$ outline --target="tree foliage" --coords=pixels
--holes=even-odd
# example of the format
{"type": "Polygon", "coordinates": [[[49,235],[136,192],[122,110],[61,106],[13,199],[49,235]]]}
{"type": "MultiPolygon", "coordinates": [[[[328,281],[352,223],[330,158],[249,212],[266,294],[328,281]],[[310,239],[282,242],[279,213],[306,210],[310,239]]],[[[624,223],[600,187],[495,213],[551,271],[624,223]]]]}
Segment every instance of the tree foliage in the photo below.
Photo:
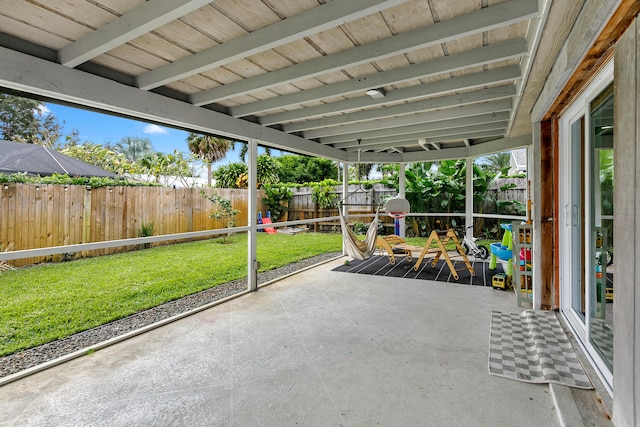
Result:
{"type": "Polygon", "coordinates": [[[160,183],[161,177],[175,177],[184,184],[188,182],[188,177],[192,176],[194,172],[189,159],[185,158],[182,152],[175,150],[174,153],[167,154],[159,152],[154,152],[143,157],[138,163],[140,167],[138,172],[152,177],[156,183],[160,183]]]}
{"type": "Polygon", "coordinates": [[[511,167],[511,151],[494,154],[482,157],[480,163],[484,169],[495,174],[500,173],[505,176],[508,175],[509,170],[511,167]]]}
{"type": "Polygon", "coordinates": [[[0,94],[0,139],[25,143],[33,143],[43,145],[49,147],[54,147],[61,135],[61,125],[53,114],[47,112],[44,108],[44,103],[30,99],[7,94],[0,94]]]}
{"type": "MultiPolygon", "coordinates": [[[[226,228],[230,228],[236,226],[237,216],[240,210],[233,208],[231,201],[215,193],[208,195],[201,191],[201,195],[213,203],[213,210],[209,217],[223,222],[226,228]]],[[[223,238],[224,242],[226,243],[226,239],[233,233],[227,233],[223,238]]]]}
{"type": "Polygon", "coordinates": [[[41,177],[27,176],[26,173],[19,173],[7,175],[0,173],[0,183],[22,183],[41,184],[64,185],[77,185],[90,186],[94,188],[109,186],[152,186],[155,184],[142,183],[119,178],[97,177],[71,177],[65,174],[54,174],[50,176],[41,177]]]}
{"type": "MultiPolygon", "coordinates": [[[[231,149],[235,151],[236,147],[236,144],[239,144],[240,148],[239,149],[239,157],[241,161],[241,162],[246,163],[246,158],[248,151],[248,145],[246,142],[238,141],[234,141],[231,146],[231,149]]],[[[271,149],[268,147],[262,147],[264,150],[264,154],[268,156],[271,156],[271,149]]]]}
{"type": "Polygon", "coordinates": [[[349,166],[348,170],[349,174],[349,179],[352,180],[360,181],[364,180],[368,180],[371,173],[374,165],[370,163],[356,163],[349,166]]]}
{"type": "Polygon", "coordinates": [[[335,163],[328,159],[295,155],[285,155],[277,158],[277,161],[281,167],[280,178],[281,182],[304,184],[305,183],[322,181],[326,179],[338,179],[337,168],[335,163]]]}
{"type": "Polygon", "coordinates": [[[122,154],[98,144],[87,142],[86,143],[69,145],[62,149],[61,153],[93,165],[121,176],[128,173],[137,173],[139,169],[137,164],[126,157],[122,154]]]}
{"type": "Polygon", "coordinates": [[[288,186],[281,184],[268,184],[264,186],[265,196],[262,200],[269,208],[272,220],[276,222],[282,218],[288,209],[288,203],[291,199],[293,195],[292,191],[288,186]]]}
{"type": "Polygon", "coordinates": [[[207,181],[209,186],[211,186],[212,180],[212,164],[224,158],[229,150],[233,145],[233,141],[224,138],[207,135],[201,135],[193,133],[190,133],[187,138],[187,143],[190,151],[195,155],[206,163],[207,167],[207,181]]]}
{"type": "Polygon", "coordinates": [[[150,155],[155,151],[149,138],[129,137],[123,137],[120,141],[113,146],[113,150],[124,155],[126,157],[133,162],[138,162],[150,155]]]}
{"type": "MultiPolygon", "coordinates": [[[[462,160],[446,160],[436,163],[415,163],[407,165],[405,172],[405,197],[410,202],[411,212],[430,213],[464,213],[466,201],[466,162],[462,160]]],[[[490,190],[495,187],[496,179],[502,176],[500,172],[493,172],[474,164],[473,169],[473,194],[475,207],[474,212],[482,213],[482,208],[486,200],[490,200],[495,203],[499,213],[522,213],[521,203],[511,200],[498,200],[490,190]]],[[[435,228],[449,228],[453,224],[434,224],[432,217],[410,217],[409,221],[416,235],[425,235],[435,228]]],[[[398,188],[398,165],[386,165],[385,172],[390,175],[383,180],[385,184],[398,188]]],[[[482,217],[476,225],[476,229],[482,229],[482,217]]],[[[512,183],[498,189],[503,192],[512,183]]]]}
{"type": "Polygon", "coordinates": [[[215,180],[215,186],[218,188],[237,188],[237,182],[240,176],[244,174],[246,175],[248,170],[246,164],[242,163],[235,162],[220,166],[213,172],[213,176],[215,180]]]}
{"type": "MultiPolygon", "coordinates": [[[[246,164],[236,162],[218,167],[213,173],[216,183],[216,188],[246,188],[248,185],[248,168],[246,164]]],[[[262,188],[265,185],[271,185],[280,182],[279,178],[281,169],[275,159],[265,154],[257,157],[257,170],[258,188],[262,188]]]]}

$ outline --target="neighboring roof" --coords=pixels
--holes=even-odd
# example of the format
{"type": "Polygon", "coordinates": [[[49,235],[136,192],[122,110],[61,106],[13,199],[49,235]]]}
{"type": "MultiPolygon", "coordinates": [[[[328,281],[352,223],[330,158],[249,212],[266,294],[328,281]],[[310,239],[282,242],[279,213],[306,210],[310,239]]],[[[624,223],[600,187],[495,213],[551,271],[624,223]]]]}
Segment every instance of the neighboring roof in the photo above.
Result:
{"type": "Polygon", "coordinates": [[[526,170],[527,166],[527,151],[525,147],[521,149],[511,151],[511,158],[512,168],[514,168],[518,171],[526,170]]]}
{"type": "MultiPolygon", "coordinates": [[[[243,140],[255,140],[267,146],[339,160],[375,162],[420,161],[496,152],[531,144],[530,133],[514,135],[509,132],[518,108],[527,118],[531,106],[520,102],[542,30],[545,24],[548,0],[455,0],[439,1],[409,0],[221,0],[145,1],[75,0],[7,1],[0,10],[0,56],[0,87],[38,95],[39,99],[52,99],[171,126],[243,140]]],[[[565,0],[555,8],[581,0],[565,0]]]]}
{"type": "Polygon", "coordinates": [[[99,177],[115,177],[116,175],[92,165],[65,155],[58,152],[53,149],[37,144],[18,143],[2,140],[0,140],[0,173],[8,174],[25,172],[30,175],[34,175],[47,176],[55,173],[86,177],[96,176],[99,177]]]}

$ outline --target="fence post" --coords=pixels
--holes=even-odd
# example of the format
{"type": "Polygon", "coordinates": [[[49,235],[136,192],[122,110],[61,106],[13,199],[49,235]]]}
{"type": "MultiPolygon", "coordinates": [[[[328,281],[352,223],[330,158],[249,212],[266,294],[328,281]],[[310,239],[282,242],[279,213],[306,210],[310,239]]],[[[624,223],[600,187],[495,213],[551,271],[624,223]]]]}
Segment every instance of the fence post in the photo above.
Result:
{"type": "MultiPolygon", "coordinates": [[[[317,202],[314,202],[314,219],[317,219],[319,214],[319,212],[317,202]]],[[[314,222],[314,232],[317,232],[318,222],[314,222]]]]}
{"type": "MultiPolygon", "coordinates": [[[[85,187],[83,206],[82,231],[82,243],[89,243],[91,234],[91,221],[92,189],[89,185],[85,187]]],[[[88,255],[88,251],[82,251],[82,256],[85,257],[88,255]]]]}

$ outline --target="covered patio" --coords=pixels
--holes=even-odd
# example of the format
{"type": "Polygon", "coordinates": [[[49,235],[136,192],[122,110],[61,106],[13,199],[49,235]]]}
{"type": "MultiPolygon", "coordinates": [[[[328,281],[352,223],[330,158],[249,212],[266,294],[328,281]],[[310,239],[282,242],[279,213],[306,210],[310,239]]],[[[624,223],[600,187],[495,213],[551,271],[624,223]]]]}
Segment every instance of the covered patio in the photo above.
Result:
{"type": "MultiPolygon", "coordinates": [[[[253,292],[117,344],[1,387],[0,404],[3,408],[3,424],[12,425],[224,425],[235,426],[258,425],[355,426],[374,425],[488,425],[550,426],[583,422],[566,390],[556,388],[555,397],[548,385],[531,384],[488,375],[488,353],[491,310],[515,312],[514,294],[489,288],[404,279],[393,279],[330,271],[344,261],[338,259],[304,271],[253,292]]],[[[600,426],[608,420],[583,409],[584,422],[596,420],[600,426]]]]}
{"type": "MultiPolygon", "coordinates": [[[[13,1],[0,11],[0,86],[4,91],[248,143],[249,225],[233,230],[248,233],[247,291],[257,291],[256,212],[257,145],[330,159],[346,166],[357,162],[398,164],[401,197],[405,164],[467,158],[467,174],[474,157],[524,147],[530,152],[528,173],[531,180],[533,309],[562,311],[606,390],[602,397],[613,399],[613,417],[617,425],[639,425],[638,363],[640,295],[638,291],[638,212],[639,70],[638,1],[629,0],[452,0],[323,0],[13,1]],[[590,160],[604,150],[615,151],[616,185],[611,195],[620,208],[608,216],[616,232],[616,296],[611,315],[616,329],[604,351],[592,342],[595,307],[607,304],[604,298],[597,299],[596,230],[602,223],[599,171],[590,160]]],[[[526,385],[488,376],[486,354],[491,309],[515,311],[514,295],[481,288],[344,276],[323,266],[150,333],[0,388],[3,406],[11,409],[14,421],[55,424],[56,416],[92,424],[110,418],[123,425],[131,417],[148,424],[207,423],[207,416],[221,424],[308,424],[312,425],[431,424],[539,425],[559,422],[547,387],[526,385]]],[[[79,250],[212,235],[218,231],[85,244],[79,250]]],[[[69,246],[46,248],[37,254],[68,253],[69,246]]],[[[30,254],[24,253],[0,254],[0,261],[30,254]]],[[[465,218],[476,215],[469,207],[465,218]]]]}

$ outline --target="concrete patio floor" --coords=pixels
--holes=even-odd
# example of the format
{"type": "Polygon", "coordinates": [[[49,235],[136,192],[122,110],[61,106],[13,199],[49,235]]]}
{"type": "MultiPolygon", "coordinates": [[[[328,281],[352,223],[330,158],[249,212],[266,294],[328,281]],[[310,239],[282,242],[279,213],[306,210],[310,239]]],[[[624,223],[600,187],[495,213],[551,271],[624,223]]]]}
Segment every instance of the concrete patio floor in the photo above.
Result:
{"type": "Polygon", "coordinates": [[[533,385],[492,376],[487,372],[491,309],[513,313],[521,310],[516,306],[514,294],[485,288],[408,279],[391,279],[330,271],[343,261],[336,260],[302,272],[251,293],[112,346],[0,387],[0,424],[49,426],[76,425],[339,426],[548,426],[560,424],[548,385],[533,385]]]}

